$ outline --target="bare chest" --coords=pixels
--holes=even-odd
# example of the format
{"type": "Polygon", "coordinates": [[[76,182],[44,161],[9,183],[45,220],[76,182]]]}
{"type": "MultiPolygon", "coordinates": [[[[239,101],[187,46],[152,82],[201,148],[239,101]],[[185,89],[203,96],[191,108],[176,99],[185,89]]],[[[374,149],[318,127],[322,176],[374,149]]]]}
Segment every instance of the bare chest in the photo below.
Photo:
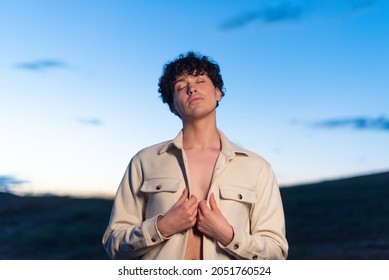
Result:
{"type": "Polygon", "coordinates": [[[188,172],[188,177],[191,193],[197,197],[198,201],[205,200],[207,196],[212,179],[213,174],[216,162],[219,154],[219,150],[210,150],[202,151],[188,150],[186,152],[188,172]]]}

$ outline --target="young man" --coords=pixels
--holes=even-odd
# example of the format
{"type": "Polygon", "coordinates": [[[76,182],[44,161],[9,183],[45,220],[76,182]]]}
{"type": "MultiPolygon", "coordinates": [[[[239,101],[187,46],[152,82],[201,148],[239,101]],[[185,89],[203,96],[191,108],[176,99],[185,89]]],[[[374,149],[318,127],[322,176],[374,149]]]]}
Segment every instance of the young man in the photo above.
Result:
{"type": "Polygon", "coordinates": [[[205,56],[189,52],[164,66],[163,73],[159,82],[159,89],[163,102],[168,104],[171,111],[182,120],[183,128],[176,138],[141,150],[132,158],[116,194],[109,224],[103,238],[103,243],[109,256],[115,259],[286,259],[288,250],[288,245],[285,235],[284,213],[278,185],[270,165],[261,157],[230,142],[216,126],[216,108],[224,94],[223,82],[218,65],[205,56]]]}

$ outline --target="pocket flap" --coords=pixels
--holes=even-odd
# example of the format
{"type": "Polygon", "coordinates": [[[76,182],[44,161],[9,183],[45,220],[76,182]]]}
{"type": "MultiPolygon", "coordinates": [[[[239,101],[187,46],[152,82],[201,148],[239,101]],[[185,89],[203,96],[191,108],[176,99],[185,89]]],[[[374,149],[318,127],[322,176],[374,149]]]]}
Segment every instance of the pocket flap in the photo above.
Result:
{"type": "Polygon", "coordinates": [[[222,199],[233,200],[248,203],[255,203],[256,201],[256,194],[254,190],[239,186],[233,185],[222,185],[220,186],[219,187],[220,191],[220,195],[222,199]]]}
{"type": "Polygon", "coordinates": [[[179,188],[181,181],[181,179],[173,178],[154,178],[145,180],[140,189],[143,192],[176,192],[179,188]]]}

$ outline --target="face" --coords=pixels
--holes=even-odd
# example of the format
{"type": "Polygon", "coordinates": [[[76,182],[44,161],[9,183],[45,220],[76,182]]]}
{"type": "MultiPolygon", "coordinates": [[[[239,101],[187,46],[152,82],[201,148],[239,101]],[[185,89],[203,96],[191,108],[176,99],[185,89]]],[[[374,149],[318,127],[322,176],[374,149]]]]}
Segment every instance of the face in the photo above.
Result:
{"type": "Polygon", "coordinates": [[[212,80],[205,74],[196,76],[183,74],[176,77],[174,88],[173,100],[176,113],[183,119],[204,117],[206,115],[214,112],[216,107],[217,101],[220,101],[221,97],[221,91],[213,85],[212,80]]]}

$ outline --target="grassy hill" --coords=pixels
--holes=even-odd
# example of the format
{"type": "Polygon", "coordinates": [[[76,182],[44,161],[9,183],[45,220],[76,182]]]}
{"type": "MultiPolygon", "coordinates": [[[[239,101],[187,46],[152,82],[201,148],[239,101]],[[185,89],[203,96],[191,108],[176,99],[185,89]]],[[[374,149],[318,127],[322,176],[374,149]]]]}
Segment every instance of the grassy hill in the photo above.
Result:
{"type": "MultiPolygon", "coordinates": [[[[389,259],[389,202],[389,172],[377,174],[292,187],[281,188],[285,211],[287,228],[287,236],[290,246],[289,259],[389,259]]],[[[16,196],[9,193],[0,193],[0,259],[109,259],[101,246],[101,238],[109,219],[112,201],[107,199],[81,199],[51,196],[41,197],[26,197],[16,196]]]]}
{"type": "Polygon", "coordinates": [[[290,244],[290,250],[289,259],[389,259],[389,172],[343,179],[282,189],[282,193],[285,211],[287,231],[287,237],[290,244]]]}
{"type": "Polygon", "coordinates": [[[21,197],[6,193],[0,193],[0,259],[108,259],[106,254],[101,245],[101,238],[109,219],[112,201],[101,199],[78,199],[66,197],[21,197]]]}

